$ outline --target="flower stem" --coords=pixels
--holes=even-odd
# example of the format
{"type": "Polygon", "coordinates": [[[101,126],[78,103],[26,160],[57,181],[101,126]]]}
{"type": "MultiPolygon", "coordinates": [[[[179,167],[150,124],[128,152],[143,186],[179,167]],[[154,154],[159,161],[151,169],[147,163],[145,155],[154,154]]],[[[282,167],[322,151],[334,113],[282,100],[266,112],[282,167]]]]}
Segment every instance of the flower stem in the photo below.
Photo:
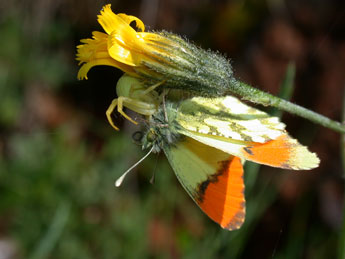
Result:
{"type": "MultiPolygon", "coordinates": [[[[338,246],[338,258],[345,258],[345,198],[344,196],[343,213],[343,220],[342,225],[340,230],[340,234],[338,246]]],[[[344,174],[343,175],[343,179],[345,176],[345,134],[343,134],[342,136],[341,134],[341,139],[340,146],[341,150],[340,155],[341,153],[341,158],[343,165],[343,170],[344,174]]],[[[342,120],[344,124],[345,122],[345,92],[344,90],[343,104],[342,115],[342,120]]]]}
{"type": "MultiPolygon", "coordinates": [[[[341,157],[343,168],[343,173],[344,171],[343,177],[345,180],[345,134],[343,134],[342,136],[341,134],[341,138],[340,151],[341,157]]],[[[343,95],[343,99],[342,116],[342,121],[344,125],[345,123],[345,91],[344,91],[343,95]]],[[[345,227],[345,217],[344,219],[344,229],[345,227]]],[[[345,246],[344,248],[344,253],[345,251],[345,246]]],[[[345,210],[345,205],[344,208],[345,210]]],[[[344,255],[345,257],[345,252],[344,255]]]]}
{"type": "Polygon", "coordinates": [[[265,92],[259,90],[243,82],[238,81],[230,86],[230,90],[232,93],[240,95],[244,99],[254,103],[260,104],[266,106],[271,106],[290,113],[294,114],[331,129],[340,133],[345,133],[345,125],[338,122],[332,120],[322,115],[290,102],[277,97],[265,92]]]}

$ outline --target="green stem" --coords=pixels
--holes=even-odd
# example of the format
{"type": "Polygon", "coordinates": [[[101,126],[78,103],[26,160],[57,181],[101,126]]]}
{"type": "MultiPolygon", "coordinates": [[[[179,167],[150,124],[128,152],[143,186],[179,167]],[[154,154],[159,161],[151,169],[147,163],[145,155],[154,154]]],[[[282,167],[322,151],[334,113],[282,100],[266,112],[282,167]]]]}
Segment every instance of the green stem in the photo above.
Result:
{"type": "MultiPolygon", "coordinates": [[[[341,140],[340,151],[341,157],[343,168],[343,176],[345,179],[345,134],[344,134],[342,135],[341,136],[341,140]]],[[[344,90],[343,99],[342,116],[342,121],[344,125],[345,123],[345,92],[344,90]]],[[[345,222],[344,225],[345,227],[345,222]]],[[[345,210],[344,211],[345,213],[345,210]]],[[[345,214],[344,215],[345,217],[345,214]]]]}
{"type": "MultiPolygon", "coordinates": [[[[338,247],[338,258],[345,258],[345,205],[344,203],[343,214],[343,220],[342,225],[340,231],[340,235],[338,247]]],[[[343,170],[344,172],[343,177],[345,174],[345,134],[344,134],[342,135],[341,136],[341,146],[340,144],[341,151],[340,149],[341,158],[343,165],[343,170]]],[[[345,92],[344,90],[343,104],[342,115],[342,120],[344,124],[345,122],[345,92]]]]}
{"type": "Polygon", "coordinates": [[[332,120],[324,116],[319,114],[300,106],[285,100],[279,98],[268,93],[261,91],[246,84],[242,82],[237,82],[232,85],[230,90],[231,92],[240,95],[244,99],[254,103],[260,104],[266,106],[271,106],[279,109],[299,116],[331,129],[336,131],[340,133],[345,133],[345,125],[338,122],[332,120]]]}

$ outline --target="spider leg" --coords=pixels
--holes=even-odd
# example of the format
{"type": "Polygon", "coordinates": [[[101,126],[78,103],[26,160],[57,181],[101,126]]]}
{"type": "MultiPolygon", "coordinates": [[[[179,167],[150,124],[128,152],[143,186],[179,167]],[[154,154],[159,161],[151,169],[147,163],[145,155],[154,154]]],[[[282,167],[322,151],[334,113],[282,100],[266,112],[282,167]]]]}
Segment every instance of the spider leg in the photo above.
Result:
{"type": "Polygon", "coordinates": [[[151,86],[146,89],[141,93],[140,94],[139,96],[143,96],[147,94],[155,89],[164,83],[165,83],[166,80],[164,80],[160,82],[151,86]]]}
{"type": "Polygon", "coordinates": [[[124,117],[128,120],[137,125],[138,123],[131,118],[123,111],[123,107],[126,107],[140,114],[149,116],[155,112],[156,108],[154,104],[142,102],[138,100],[122,96],[121,96],[116,99],[114,99],[108,108],[106,112],[107,119],[110,124],[115,130],[119,130],[119,128],[115,126],[115,125],[111,116],[116,107],[117,107],[117,111],[124,117]]]}
{"type": "Polygon", "coordinates": [[[106,112],[106,114],[108,121],[112,127],[116,130],[118,130],[120,129],[116,127],[112,119],[111,115],[114,110],[118,104],[118,99],[114,99],[108,108],[106,112]]]}
{"type": "Polygon", "coordinates": [[[126,97],[123,97],[123,106],[124,106],[134,111],[139,114],[146,115],[151,115],[156,112],[157,108],[155,104],[153,103],[144,102],[139,100],[126,97]]]}
{"type": "Polygon", "coordinates": [[[120,96],[118,99],[118,102],[117,109],[120,114],[128,120],[132,122],[133,124],[137,125],[138,123],[132,119],[127,115],[124,113],[123,108],[124,103],[126,102],[128,98],[120,96]]]}

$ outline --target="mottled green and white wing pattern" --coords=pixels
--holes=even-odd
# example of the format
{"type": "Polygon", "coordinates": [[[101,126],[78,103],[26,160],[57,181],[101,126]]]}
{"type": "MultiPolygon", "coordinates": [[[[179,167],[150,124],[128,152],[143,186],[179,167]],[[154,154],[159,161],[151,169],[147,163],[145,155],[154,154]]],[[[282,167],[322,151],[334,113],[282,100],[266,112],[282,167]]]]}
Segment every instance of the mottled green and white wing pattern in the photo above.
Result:
{"type": "Polygon", "coordinates": [[[284,133],[285,126],[286,125],[279,121],[279,118],[270,116],[266,113],[248,106],[241,102],[237,98],[230,96],[225,97],[211,98],[197,97],[183,101],[178,108],[177,119],[180,125],[184,128],[192,132],[215,135],[215,136],[229,138],[241,141],[263,143],[276,138],[284,133]]]}

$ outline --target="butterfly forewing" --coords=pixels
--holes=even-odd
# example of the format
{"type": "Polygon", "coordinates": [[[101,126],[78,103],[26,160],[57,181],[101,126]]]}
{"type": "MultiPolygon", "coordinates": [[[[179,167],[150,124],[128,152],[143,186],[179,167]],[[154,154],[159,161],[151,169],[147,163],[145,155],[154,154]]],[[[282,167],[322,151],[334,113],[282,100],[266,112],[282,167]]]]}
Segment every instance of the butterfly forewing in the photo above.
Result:
{"type": "Polygon", "coordinates": [[[196,97],[182,102],[177,111],[177,115],[176,119],[181,126],[186,130],[193,132],[228,138],[234,140],[249,142],[265,143],[266,142],[277,138],[284,133],[285,125],[279,121],[278,117],[271,117],[267,114],[244,104],[234,97],[230,96],[214,98],[196,97]]]}

